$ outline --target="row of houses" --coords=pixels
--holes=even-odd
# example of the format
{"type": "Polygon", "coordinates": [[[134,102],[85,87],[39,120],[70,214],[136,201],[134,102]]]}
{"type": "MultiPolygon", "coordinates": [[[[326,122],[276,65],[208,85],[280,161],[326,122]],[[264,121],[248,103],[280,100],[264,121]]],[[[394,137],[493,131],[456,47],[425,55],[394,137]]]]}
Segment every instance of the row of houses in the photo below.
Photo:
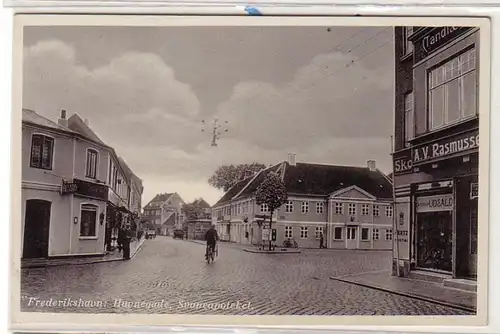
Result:
{"type": "Polygon", "coordinates": [[[275,244],[282,245],[286,239],[294,239],[299,247],[318,248],[321,237],[325,247],[340,249],[391,249],[393,237],[393,197],[391,180],[382,172],[376,168],[376,163],[372,160],[368,162],[366,167],[352,167],[296,162],[296,156],[291,154],[288,159],[245,178],[233,186],[212,208],[212,222],[217,225],[218,232],[223,240],[246,244],[261,244],[263,237],[262,220],[269,222],[269,208],[265,205],[256,205],[255,192],[268,173],[277,173],[281,178],[286,188],[288,199],[284,205],[274,212],[272,219],[276,235],[275,244]]]}
{"type": "Polygon", "coordinates": [[[55,122],[31,110],[24,109],[22,115],[22,258],[38,258],[86,255],[102,255],[115,246],[119,230],[129,227],[136,230],[141,210],[141,201],[143,190],[142,180],[136,176],[122,158],[118,156],[114,149],[103,142],[91,128],[88,121],[75,114],[68,118],[65,110],[61,111],[60,118],[55,122]]]}

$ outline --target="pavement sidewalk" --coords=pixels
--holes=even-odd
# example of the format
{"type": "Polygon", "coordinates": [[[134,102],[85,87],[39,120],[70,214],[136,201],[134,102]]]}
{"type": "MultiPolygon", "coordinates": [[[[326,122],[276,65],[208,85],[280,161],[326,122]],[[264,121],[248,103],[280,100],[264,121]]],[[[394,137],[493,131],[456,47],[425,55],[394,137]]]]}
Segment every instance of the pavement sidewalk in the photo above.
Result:
{"type": "MultiPolygon", "coordinates": [[[[75,265],[79,265],[99,263],[120,261],[124,261],[123,253],[119,252],[116,250],[101,256],[76,257],[40,259],[21,259],[21,268],[39,268],[59,266],[75,265]]],[[[131,259],[137,254],[144,244],[145,238],[141,238],[141,240],[137,241],[131,243],[131,250],[130,257],[131,259]]]]}
{"type": "Polygon", "coordinates": [[[446,287],[441,283],[437,283],[407,278],[403,278],[392,276],[390,271],[379,271],[375,272],[362,273],[344,276],[330,277],[330,279],[378,290],[425,301],[434,303],[467,311],[472,313],[476,313],[476,305],[477,297],[476,293],[448,287],[446,287]]]}

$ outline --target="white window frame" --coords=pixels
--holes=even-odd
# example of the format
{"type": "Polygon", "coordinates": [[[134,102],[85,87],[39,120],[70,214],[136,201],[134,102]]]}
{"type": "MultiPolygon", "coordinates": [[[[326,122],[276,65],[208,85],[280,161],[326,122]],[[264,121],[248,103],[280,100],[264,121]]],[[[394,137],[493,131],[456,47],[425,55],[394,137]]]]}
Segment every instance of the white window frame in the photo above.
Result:
{"type": "Polygon", "coordinates": [[[301,213],[303,214],[307,214],[309,211],[309,202],[307,201],[303,201],[301,204],[301,213]]]}
{"type": "Polygon", "coordinates": [[[323,231],[324,231],[322,226],[316,226],[315,229],[315,239],[320,239],[321,233],[323,233],[323,231]]]}
{"type": "Polygon", "coordinates": [[[357,215],[356,214],[356,203],[348,203],[348,215],[353,216],[357,215]]]}
{"type": "Polygon", "coordinates": [[[359,229],[352,227],[346,227],[346,240],[357,240],[357,230],[359,229]]]}
{"type": "Polygon", "coordinates": [[[99,156],[99,152],[97,149],[93,148],[88,148],[86,149],[85,170],[85,176],[86,178],[96,180],[98,176],[99,156]],[[95,154],[95,161],[93,166],[88,164],[92,163],[89,160],[90,154],[95,154]],[[92,171],[92,166],[94,169],[93,174],[92,171]]]}
{"type": "Polygon", "coordinates": [[[369,214],[369,204],[362,204],[361,210],[361,214],[364,216],[368,216],[369,214]]]}
{"type": "Polygon", "coordinates": [[[379,205],[373,205],[373,214],[375,217],[379,217],[380,215],[380,209],[379,205]]]}
{"type": "Polygon", "coordinates": [[[294,205],[294,204],[292,200],[288,200],[285,204],[285,212],[288,213],[293,213],[294,205]]]}
{"type": "Polygon", "coordinates": [[[99,235],[99,225],[100,213],[99,206],[94,203],[82,203],[80,204],[79,223],[79,238],[82,239],[97,239],[99,235]],[[82,235],[82,221],[83,213],[84,211],[95,212],[96,216],[95,221],[95,234],[93,235],[82,235]]]}
{"type": "Polygon", "coordinates": [[[335,202],[335,214],[338,215],[343,215],[344,213],[344,203],[340,202],[335,202]]]}
{"type": "Polygon", "coordinates": [[[260,206],[261,213],[267,213],[271,212],[269,210],[268,204],[264,203],[260,206]]]}
{"type": "Polygon", "coordinates": [[[428,100],[428,116],[430,120],[430,131],[436,131],[442,128],[455,124],[463,122],[476,117],[478,113],[477,103],[478,101],[477,76],[478,76],[476,65],[477,57],[475,48],[472,48],[454,57],[442,64],[428,71],[428,86],[427,90],[428,100]],[[474,114],[469,115],[465,115],[464,104],[464,84],[463,86],[464,77],[473,72],[475,72],[476,84],[474,85],[476,94],[474,108],[474,114]],[[458,105],[460,111],[460,117],[456,120],[448,121],[448,84],[458,79],[459,90],[460,94],[458,105]],[[442,124],[434,124],[434,117],[432,103],[432,92],[440,87],[444,87],[443,115],[442,116],[443,121],[442,124]],[[469,68],[464,71],[463,66],[465,63],[469,64],[469,68]],[[441,73],[440,82],[437,80],[438,73],[441,73]],[[453,75],[453,70],[457,69],[457,75],[453,75]],[[450,78],[445,77],[450,72],[452,72],[450,78]],[[467,63],[463,60],[467,54],[467,63]],[[455,69],[454,65],[458,65],[455,69]],[[471,54],[474,57],[471,59],[471,54]]]}
{"type": "Polygon", "coordinates": [[[380,232],[378,228],[374,228],[372,231],[372,237],[374,241],[376,241],[380,239],[380,232]]]}
{"type": "Polygon", "coordinates": [[[317,202],[316,205],[316,213],[319,214],[323,214],[324,212],[324,203],[322,202],[317,202]]]}
{"type": "Polygon", "coordinates": [[[29,166],[32,168],[47,170],[52,170],[54,167],[54,163],[55,149],[56,141],[54,137],[43,133],[33,133],[31,136],[30,149],[30,153],[29,166]],[[40,166],[33,165],[33,138],[38,136],[42,137],[42,145],[40,153],[40,166]],[[45,139],[50,139],[52,142],[51,150],[50,155],[50,167],[43,167],[43,145],[45,141],[45,139]]]}
{"type": "Polygon", "coordinates": [[[291,226],[285,226],[285,238],[293,238],[293,227],[291,226]]]}
{"type": "Polygon", "coordinates": [[[333,232],[333,240],[340,241],[338,240],[343,240],[343,227],[339,226],[335,226],[333,232]],[[336,238],[336,234],[335,232],[338,228],[340,231],[340,238],[336,238]]]}
{"type": "Polygon", "coordinates": [[[387,205],[389,206],[386,206],[385,211],[386,216],[390,218],[393,217],[393,207],[391,205],[387,205]]]}
{"type": "Polygon", "coordinates": [[[370,228],[366,227],[361,227],[360,238],[361,241],[370,241],[370,228]],[[367,230],[367,238],[363,238],[363,230],[367,230]]]}
{"type": "Polygon", "coordinates": [[[306,226],[301,226],[300,229],[301,229],[300,232],[300,238],[303,239],[308,239],[308,227],[306,226]]]}
{"type": "Polygon", "coordinates": [[[404,128],[405,144],[406,148],[410,146],[410,142],[414,137],[414,131],[415,133],[414,124],[414,96],[412,91],[404,95],[404,128]]]}
{"type": "Polygon", "coordinates": [[[385,232],[385,240],[388,241],[392,241],[393,239],[393,230],[391,229],[386,229],[385,232]]]}

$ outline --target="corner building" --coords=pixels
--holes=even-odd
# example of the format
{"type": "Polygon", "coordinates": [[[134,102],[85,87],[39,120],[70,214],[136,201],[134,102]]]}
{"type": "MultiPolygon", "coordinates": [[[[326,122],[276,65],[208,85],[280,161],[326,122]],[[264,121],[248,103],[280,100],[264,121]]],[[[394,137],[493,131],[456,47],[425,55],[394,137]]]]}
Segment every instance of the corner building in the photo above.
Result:
{"type": "Polygon", "coordinates": [[[393,261],[393,275],[397,275],[397,264],[399,259],[400,276],[408,276],[411,271],[417,270],[422,273],[439,273],[455,278],[465,278],[475,280],[477,263],[478,185],[479,115],[478,117],[479,29],[468,27],[395,27],[395,149],[393,154],[395,194],[396,201],[395,205],[393,261]]]}

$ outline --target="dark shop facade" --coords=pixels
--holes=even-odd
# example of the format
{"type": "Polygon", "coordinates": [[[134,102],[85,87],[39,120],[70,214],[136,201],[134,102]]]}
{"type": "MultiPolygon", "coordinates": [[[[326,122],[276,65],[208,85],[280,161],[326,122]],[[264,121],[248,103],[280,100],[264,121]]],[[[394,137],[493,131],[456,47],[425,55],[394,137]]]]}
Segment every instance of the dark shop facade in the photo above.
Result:
{"type": "Polygon", "coordinates": [[[479,140],[478,77],[479,69],[479,29],[471,27],[395,27],[395,124],[393,162],[395,191],[395,208],[393,260],[393,275],[408,276],[413,271],[442,274],[455,278],[476,279],[477,255],[479,140]]]}

